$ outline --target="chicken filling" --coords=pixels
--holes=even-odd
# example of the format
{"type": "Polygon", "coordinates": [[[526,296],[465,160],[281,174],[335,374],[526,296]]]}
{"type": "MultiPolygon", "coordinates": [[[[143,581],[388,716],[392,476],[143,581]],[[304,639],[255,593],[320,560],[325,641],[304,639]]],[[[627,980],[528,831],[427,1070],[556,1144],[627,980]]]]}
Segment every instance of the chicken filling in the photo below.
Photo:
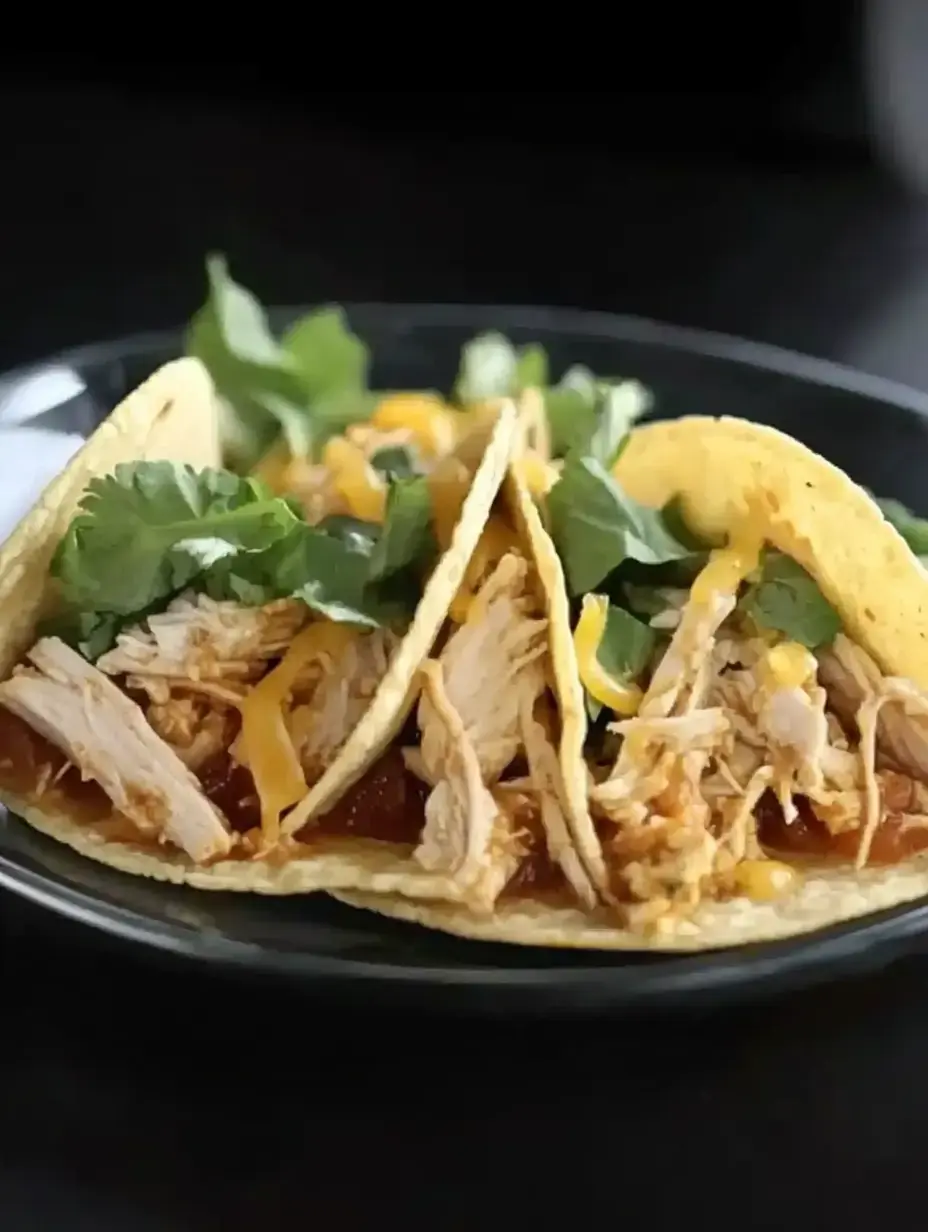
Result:
{"type": "Polygon", "coordinates": [[[718,551],[689,591],[671,591],[651,626],[667,632],[670,640],[658,650],[633,715],[608,721],[605,739],[590,753],[591,812],[609,873],[605,895],[622,904],[632,926],[669,926],[704,899],[745,894],[757,900],[774,898],[797,883],[796,857],[851,857],[859,869],[874,862],[894,862],[928,846],[928,696],[908,681],[885,676],[866,652],[843,632],[815,652],[757,627],[737,604],[738,574],[725,578],[732,552],[718,551]]]}
{"type": "MultiPolygon", "coordinates": [[[[137,841],[178,847],[197,863],[253,857],[281,844],[281,819],[331,764],[364,713],[389,666],[398,638],[386,629],[366,631],[313,618],[304,604],[285,600],[254,609],[186,592],[160,613],[124,630],[95,666],[54,636],[41,639],[9,680],[0,684],[0,703],[63,753],[69,765],[101,786],[137,841]]],[[[471,572],[464,617],[420,672],[418,705],[403,748],[392,748],[328,814],[309,823],[296,837],[298,846],[347,835],[404,844],[413,867],[448,878],[452,896],[488,911],[508,886],[562,891],[572,883],[589,898],[569,840],[557,752],[558,720],[551,691],[548,635],[529,563],[491,528],[471,572]]]]}

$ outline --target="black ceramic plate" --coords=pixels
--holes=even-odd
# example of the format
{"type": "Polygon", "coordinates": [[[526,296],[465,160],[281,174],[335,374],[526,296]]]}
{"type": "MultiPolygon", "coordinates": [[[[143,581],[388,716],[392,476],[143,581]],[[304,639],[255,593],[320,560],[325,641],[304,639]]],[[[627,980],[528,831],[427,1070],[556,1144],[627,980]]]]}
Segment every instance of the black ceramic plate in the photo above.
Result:
{"type": "MultiPolygon", "coordinates": [[[[791,942],[767,944],[687,957],[611,957],[465,942],[342,907],[320,896],[285,900],[203,893],[149,883],[98,867],[9,817],[0,828],[0,885],[73,919],[144,944],[212,963],[365,989],[440,1004],[513,1013],[553,1009],[581,1011],[744,994],[883,964],[928,929],[928,903],[888,912],[791,942]]],[[[352,325],[371,345],[379,387],[449,387],[462,343],[477,332],[496,327],[518,342],[540,341],[549,350],[556,371],[575,361],[601,373],[635,376],[653,389],[661,418],[691,413],[736,415],[778,426],[820,451],[868,487],[927,512],[923,478],[928,461],[928,396],[828,364],[745,342],[630,319],[565,311],[512,308],[359,305],[348,310],[352,325]]],[[[179,350],[179,334],[130,338],[73,352],[0,380],[0,420],[86,433],[126,392],[179,350]],[[42,391],[54,371],[78,393],[50,396],[42,391]]]]}

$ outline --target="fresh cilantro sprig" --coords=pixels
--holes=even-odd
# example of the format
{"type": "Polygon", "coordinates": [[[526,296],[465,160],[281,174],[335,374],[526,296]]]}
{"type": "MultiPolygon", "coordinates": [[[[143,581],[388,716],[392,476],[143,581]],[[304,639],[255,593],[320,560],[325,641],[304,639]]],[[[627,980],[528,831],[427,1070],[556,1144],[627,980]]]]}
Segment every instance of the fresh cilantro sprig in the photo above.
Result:
{"type": "Polygon", "coordinates": [[[421,576],[434,554],[428,489],[422,477],[393,483],[383,527],[347,519],[330,519],[316,527],[306,524],[293,501],[273,495],[261,482],[220,470],[202,470],[163,461],[121,465],[110,475],[92,481],[54,557],[50,571],[57,582],[63,614],[56,627],[92,659],[107,650],[122,626],[163,608],[177,593],[191,586],[218,599],[232,598],[252,606],[283,598],[296,598],[332,620],[374,627],[410,619],[421,594],[421,576]]]}

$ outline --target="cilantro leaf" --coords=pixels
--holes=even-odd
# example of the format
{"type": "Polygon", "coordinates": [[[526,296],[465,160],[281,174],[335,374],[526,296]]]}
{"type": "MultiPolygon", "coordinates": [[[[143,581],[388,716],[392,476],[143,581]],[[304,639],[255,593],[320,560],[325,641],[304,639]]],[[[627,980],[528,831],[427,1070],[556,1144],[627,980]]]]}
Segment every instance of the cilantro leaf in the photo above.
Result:
{"type": "Polygon", "coordinates": [[[502,333],[492,331],[477,336],[462,349],[459,372],[455,385],[454,395],[457,402],[466,405],[487,401],[499,397],[515,396],[527,388],[542,387],[547,384],[548,372],[547,356],[542,347],[533,343],[518,350],[502,333]]]}
{"type": "Polygon", "coordinates": [[[126,622],[124,617],[104,612],[82,612],[67,611],[44,622],[40,625],[40,636],[57,637],[74,647],[89,661],[93,662],[114,644],[118,633],[126,622]]]}
{"type": "Polygon", "coordinates": [[[371,466],[380,473],[391,478],[404,479],[413,477],[420,473],[413,453],[409,450],[402,446],[388,446],[375,451],[369,459],[371,466]]]}
{"type": "Polygon", "coordinates": [[[224,257],[212,254],[207,260],[208,299],[191,321],[184,344],[187,352],[203,361],[224,401],[223,430],[225,450],[240,469],[249,469],[282,434],[292,456],[305,456],[328,435],[370,415],[374,400],[367,388],[368,353],[365,344],[350,331],[340,308],[322,308],[298,320],[280,343],[275,339],[261,304],[252,293],[232,279],[224,257]]]}
{"type": "Polygon", "coordinates": [[[351,330],[340,307],[327,307],[315,311],[298,320],[282,338],[282,348],[297,364],[314,427],[314,442],[317,446],[325,437],[341,431],[350,424],[369,418],[374,409],[375,397],[368,389],[369,349],[351,330]]]}
{"type": "Polygon", "coordinates": [[[192,320],[185,339],[185,352],[203,361],[226,404],[223,427],[226,450],[244,467],[256,461],[282,431],[293,454],[305,454],[311,442],[305,408],[305,390],[296,361],[275,341],[260,301],[231,278],[225,259],[218,254],[207,257],[208,299],[192,320]]]}
{"type": "Polygon", "coordinates": [[[383,531],[371,557],[371,578],[375,581],[387,578],[431,558],[437,549],[432,526],[432,512],[430,491],[427,479],[423,476],[393,482],[390,488],[383,531]]]}
{"type": "Polygon", "coordinates": [[[366,390],[369,355],[367,346],[351,332],[341,307],[320,308],[298,320],[283,337],[282,347],[297,363],[306,393],[312,401],[337,391],[350,390],[361,392],[366,390]]]}
{"type": "Polygon", "coordinates": [[[549,383],[549,369],[547,355],[543,347],[538,344],[529,344],[517,352],[514,379],[514,384],[517,392],[521,392],[527,389],[544,389],[549,383]]]}
{"type": "Polygon", "coordinates": [[[329,536],[345,542],[357,552],[370,556],[381,534],[381,527],[377,524],[364,521],[351,515],[331,514],[323,518],[317,525],[317,529],[323,531],[329,536]]]}
{"type": "Polygon", "coordinates": [[[234,599],[249,605],[257,605],[283,598],[299,598],[315,611],[335,621],[371,627],[381,625],[383,616],[376,593],[370,587],[370,561],[376,542],[376,537],[343,536],[298,522],[286,536],[272,544],[263,552],[239,555],[219,562],[205,577],[206,592],[214,599],[234,599]]]}
{"type": "Polygon", "coordinates": [[[273,497],[260,482],[217,470],[198,471],[166,461],[117,465],[113,474],[91,480],[76,516],[55,552],[51,567],[67,606],[86,612],[107,612],[120,617],[137,613],[178,591],[220,558],[242,551],[256,551],[285,534],[298,520],[289,502],[273,497]]]}
{"type": "Polygon", "coordinates": [[[841,628],[841,618],[823,595],[810,575],[793,559],[780,552],[765,552],[759,579],[749,587],[739,606],[759,627],[778,632],[812,650],[831,643],[841,628]]]}
{"type": "Polygon", "coordinates": [[[577,595],[588,593],[627,559],[649,566],[685,559],[692,550],[677,540],[666,527],[661,513],[632,500],[597,460],[570,454],[566,460],[559,480],[548,495],[548,512],[552,536],[566,572],[570,593],[577,595]]]}
{"type": "Polygon", "coordinates": [[[874,498],[886,519],[900,534],[915,555],[922,557],[928,555],[928,519],[921,518],[914,514],[901,501],[885,498],[874,498]]]}
{"type": "Polygon", "coordinates": [[[576,365],[566,371],[560,382],[544,391],[544,398],[555,457],[573,451],[596,458],[608,470],[614,465],[629,431],[635,422],[651,408],[651,399],[647,390],[637,381],[598,379],[584,366],[576,365]]]}

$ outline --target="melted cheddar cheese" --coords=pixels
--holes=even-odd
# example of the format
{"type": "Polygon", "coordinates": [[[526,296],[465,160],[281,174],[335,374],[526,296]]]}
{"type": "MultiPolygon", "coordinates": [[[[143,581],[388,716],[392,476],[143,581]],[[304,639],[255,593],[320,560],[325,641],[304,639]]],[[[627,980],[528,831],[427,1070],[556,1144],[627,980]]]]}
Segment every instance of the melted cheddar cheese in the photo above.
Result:
{"type": "Polygon", "coordinates": [[[817,665],[815,658],[807,648],[796,642],[782,642],[766,651],[761,662],[761,668],[765,684],[771,689],[789,689],[800,688],[816,677],[817,665]]]}
{"type": "Polygon", "coordinates": [[[538,454],[527,454],[516,462],[515,467],[521,481],[536,501],[543,499],[557,483],[560,476],[557,468],[551,462],[545,462],[538,454]]]}
{"type": "Polygon", "coordinates": [[[613,678],[603,667],[598,658],[598,650],[605,633],[608,613],[608,600],[605,596],[589,594],[584,597],[581,612],[573,637],[580,678],[587,691],[596,701],[621,715],[632,716],[637,712],[643,696],[641,689],[632,684],[625,684],[613,678]]]}
{"type": "Polygon", "coordinates": [[[761,535],[748,534],[733,537],[726,547],[712,551],[708,561],[696,578],[691,589],[691,600],[701,605],[710,603],[716,593],[730,594],[736,592],[738,588],[759,566],[763,540],[761,535]]]}
{"type": "Polygon", "coordinates": [[[306,665],[324,652],[338,657],[360,633],[355,627],[318,620],[299,632],[278,665],[253,687],[239,704],[242,723],[238,746],[240,760],[251,772],[260,803],[263,847],[268,848],[278,840],[281,814],[302,799],[307,789],[305,776],[285,722],[285,708],[297,679],[306,665]]]}
{"type": "Polygon", "coordinates": [[[458,434],[457,414],[436,396],[411,393],[404,393],[385,398],[378,405],[370,421],[373,427],[384,432],[403,430],[409,431],[423,457],[430,458],[442,457],[454,450],[458,434]]]}
{"type": "Polygon", "coordinates": [[[332,475],[333,484],[345,501],[352,515],[363,521],[379,524],[383,522],[386,510],[387,488],[383,479],[368,462],[362,450],[355,444],[338,435],[329,439],[323,450],[322,463],[332,475]]]}

